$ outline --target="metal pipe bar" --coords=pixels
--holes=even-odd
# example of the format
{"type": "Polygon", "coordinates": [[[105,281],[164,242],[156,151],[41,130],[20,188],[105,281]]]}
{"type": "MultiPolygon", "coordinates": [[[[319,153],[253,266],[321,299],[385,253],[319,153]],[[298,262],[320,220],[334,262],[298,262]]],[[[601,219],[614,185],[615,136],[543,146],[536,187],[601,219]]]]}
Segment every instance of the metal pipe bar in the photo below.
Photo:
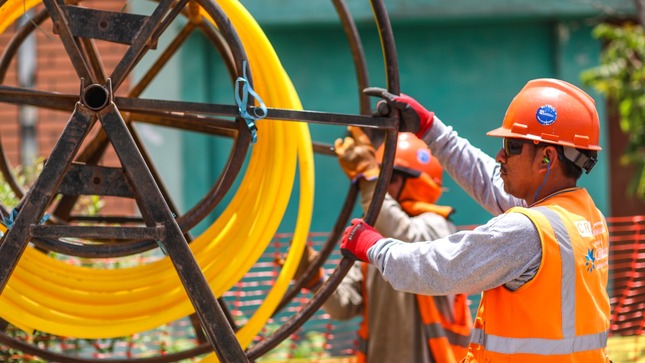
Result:
{"type": "MultiPolygon", "coordinates": [[[[388,130],[398,130],[398,119],[379,116],[371,116],[300,110],[273,108],[267,108],[266,119],[270,120],[299,121],[337,125],[350,125],[373,128],[380,128],[388,130]]],[[[235,117],[239,117],[239,108],[235,105],[228,105],[190,102],[147,99],[136,99],[124,97],[116,97],[115,102],[121,111],[130,112],[146,112],[146,110],[155,110],[175,115],[196,114],[208,114],[235,117]]],[[[249,111],[252,115],[257,108],[260,113],[259,107],[249,107],[249,111]]]]}
{"type": "Polygon", "coordinates": [[[109,227],[73,226],[63,226],[37,225],[31,227],[31,235],[34,237],[48,237],[52,238],[67,237],[73,237],[91,239],[99,239],[103,238],[118,239],[132,239],[141,240],[145,239],[160,240],[165,238],[164,226],[156,227],[109,227]]]}
{"type": "Polygon", "coordinates": [[[55,93],[10,86],[0,85],[0,101],[7,103],[21,105],[31,105],[61,111],[74,111],[74,106],[78,100],[78,95],[55,93]]]}
{"type": "Polygon", "coordinates": [[[161,55],[156,59],[154,63],[139,80],[136,85],[129,90],[128,95],[130,97],[136,97],[140,96],[171,58],[177,51],[181,45],[185,42],[196,27],[194,23],[188,22],[180,31],[169,44],[161,55]]]}
{"type": "Polygon", "coordinates": [[[210,134],[219,135],[236,136],[239,130],[239,126],[237,120],[210,117],[188,113],[179,114],[175,112],[169,112],[161,110],[148,110],[144,111],[139,111],[129,112],[129,120],[158,126],[170,127],[180,130],[199,132],[210,134]]]}
{"type": "MultiPolygon", "coordinates": [[[[235,105],[230,105],[137,98],[123,97],[115,97],[114,101],[122,112],[131,112],[135,114],[142,114],[159,115],[166,113],[165,117],[174,119],[178,123],[171,126],[181,126],[182,120],[181,116],[186,116],[185,123],[197,124],[197,120],[201,121],[200,114],[206,115],[208,114],[235,117],[239,117],[239,108],[235,105]]],[[[351,125],[370,128],[379,128],[389,130],[398,130],[398,119],[380,116],[372,116],[334,113],[302,110],[295,110],[275,108],[267,108],[267,114],[266,119],[270,119],[341,125],[351,125]]],[[[0,85],[0,101],[17,104],[26,104],[60,110],[68,110],[76,101],[77,96],[32,90],[0,85]]],[[[203,118],[205,123],[216,127],[233,129],[234,122],[220,119],[203,118]]],[[[249,112],[253,112],[257,107],[249,107],[249,112]]],[[[149,117],[146,121],[152,123],[149,117]]]]}
{"type": "Polygon", "coordinates": [[[141,212],[144,219],[166,227],[166,238],[161,241],[177,272],[186,292],[194,307],[209,340],[220,360],[227,363],[235,363],[248,361],[236,338],[234,333],[200,269],[177,223],[160,191],[155,185],[154,180],[135,144],[116,106],[112,103],[104,110],[98,113],[98,117],[124,167],[126,173],[141,196],[146,196],[139,200],[141,212]]]}
{"type": "Polygon", "coordinates": [[[85,108],[79,103],[52,152],[52,156],[45,165],[37,180],[22,201],[22,207],[19,211],[13,226],[8,230],[0,247],[0,293],[1,293],[9,279],[28,243],[30,232],[30,226],[39,223],[49,202],[53,199],[54,194],[63,178],[63,174],[69,167],[75,154],[95,121],[94,114],[85,108]]]}
{"type": "Polygon", "coordinates": [[[92,71],[97,83],[100,84],[105,84],[106,80],[106,75],[105,68],[99,56],[94,39],[86,38],[79,38],[81,48],[87,59],[89,68],[92,71]]]}
{"type": "Polygon", "coordinates": [[[369,84],[369,78],[367,70],[367,64],[359,33],[355,23],[350,13],[348,8],[343,0],[331,0],[335,8],[347,37],[350,47],[354,64],[357,80],[360,113],[366,115],[371,114],[371,107],[369,97],[362,92],[369,84]]]}
{"type": "Polygon", "coordinates": [[[307,268],[300,278],[296,280],[292,286],[288,289],[272,316],[283,310],[297,295],[308,281],[317,273],[324,263],[335,249],[340,236],[344,230],[350,217],[356,202],[358,193],[358,188],[354,185],[350,185],[343,205],[333,228],[314,261],[307,268]]]}
{"type": "MultiPolygon", "coordinates": [[[[260,342],[255,346],[247,351],[247,356],[253,361],[275,347],[290,335],[315,313],[336,289],[355,261],[346,257],[342,257],[337,267],[331,275],[308,303],[285,323],[278,328],[269,338],[260,342]]],[[[392,123],[386,133],[383,162],[382,167],[373,196],[372,200],[365,214],[364,219],[368,224],[373,225],[383,202],[392,171],[399,127],[399,119],[397,114],[393,119],[387,119],[392,123]]],[[[373,0],[371,1],[382,42],[389,43],[393,42],[388,18],[381,0],[373,0]]],[[[388,71],[388,83],[395,87],[398,95],[398,72],[393,71],[399,69],[394,65],[389,64],[385,67],[388,71]]],[[[387,54],[396,50],[390,44],[383,47],[385,62],[396,62],[396,54],[387,54]]]]}
{"type": "Polygon", "coordinates": [[[237,77],[235,62],[235,58],[222,33],[215,28],[208,22],[201,21],[198,26],[202,32],[213,45],[219,54],[230,78],[231,84],[234,84],[237,77]]]}
{"type": "Polygon", "coordinates": [[[111,240],[104,237],[88,243],[80,241],[69,241],[63,242],[52,238],[34,237],[30,241],[43,250],[59,253],[70,256],[74,256],[86,258],[106,258],[132,256],[137,253],[145,252],[151,250],[150,244],[153,243],[155,247],[159,246],[151,240],[141,240],[127,241],[111,240]],[[101,242],[100,244],[95,242],[101,242]]]}
{"type": "MultiPolygon", "coordinates": [[[[190,23],[184,27],[158,59],[152,67],[129,93],[129,97],[136,97],[141,94],[180,46],[188,37],[195,26],[190,23]]],[[[97,164],[104,154],[108,145],[108,141],[102,128],[87,145],[81,154],[79,154],[78,160],[97,164]]],[[[70,214],[78,199],[76,196],[64,196],[59,202],[53,213],[58,217],[64,220],[68,220],[70,214]]],[[[93,40],[82,38],[86,44],[86,48],[92,50],[90,59],[99,76],[97,78],[105,80],[105,73],[99,60],[94,58],[97,54],[93,47],[93,40]]],[[[155,178],[158,184],[162,181],[155,172],[155,178]]],[[[164,195],[167,201],[171,198],[166,191],[164,195]]],[[[153,248],[157,245],[151,242],[148,247],[153,248]]],[[[146,157],[148,165],[152,165],[149,157],[146,157]]],[[[144,145],[139,142],[140,148],[144,145]]],[[[176,209],[173,205],[172,209],[176,211],[176,209]]]]}
{"type": "Polygon", "coordinates": [[[16,31],[4,50],[0,58],[0,83],[4,82],[7,71],[12,61],[20,46],[33,31],[35,30],[36,26],[40,26],[44,21],[50,17],[46,10],[42,10],[32,17],[31,16],[31,21],[27,22],[20,26],[16,31]]]}
{"type": "MultiPolygon", "coordinates": [[[[17,53],[20,46],[32,33],[37,25],[38,27],[48,16],[47,11],[43,10],[32,17],[30,22],[23,23],[6,46],[0,58],[0,83],[4,82],[9,66],[17,53]]],[[[13,173],[11,164],[7,158],[1,142],[0,145],[0,172],[18,200],[24,196],[24,190],[13,173]]]]}
{"type": "Polygon", "coordinates": [[[175,353],[169,353],[161,356],[144,358],[137,358],[124,360],[123,358],[110,359],[110,358],[95,359],[81,358],[50,351],[9,336],[4,332],[0,332],[0,343],[19,350],[26,353],[45,359],[49,362],[70,363],[166,363],[177,362],[185,359],[189,359],[203,354],[211,352],[211,347],[207,342],[198,346],[184,351],[175,353]]]}
{"type": "MultiPolygon", "coordinates": [[[[160,174],[152,161],[152,159],[140,137],[136,129],[132,125],[131,123],[127,123],[128,130],[137,147],[155,182],[173,215],[178,215],[179,211],[161,177],[160,174]]],[[[192,240],[188,231],[189,230],[181,229],[188,242],[192,240]]]]}
{"type": "Polygon", "coordinates": [[[159,4],[147,19],[129,48],[125,53],[123,57],[116,66],[109,77],[112,81],[114,91],[118,88],[135,65],[151,47],[152,36],[159,29],[165,29],[168,25],[169,21],[175,18],[170,16],[163,18],[170,11],[170,15],[177,15],[181,7],[183,7],[188,0],[182,0],[173,5],[174,0],[160,0],[159,4]],[[178,9],[173,11],[173,7],[178,9]]]}
{"type": "Polygon", "coordinates": [[[45,5],[54,24],[54,29],[56,33],[58,33],[73,66],[80,79],[84,79],[96,83],[97,79],[93,78],[93,74],[90,69],[76,40],[72,34],[69,25],[69,23],[64,11],[62,11],[57,2],[57,0],[43,0],[44,5],[45,5]]]}

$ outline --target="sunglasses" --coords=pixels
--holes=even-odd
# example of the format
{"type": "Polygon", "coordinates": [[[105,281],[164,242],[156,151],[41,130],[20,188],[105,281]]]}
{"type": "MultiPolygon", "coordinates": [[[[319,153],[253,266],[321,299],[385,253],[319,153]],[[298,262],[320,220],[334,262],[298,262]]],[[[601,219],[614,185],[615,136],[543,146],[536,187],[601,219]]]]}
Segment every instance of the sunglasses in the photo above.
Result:
{"type": "Polygon", "coordinates": [[[531,142],[532,141],[520,139],[504,138],[503,139],[503,148],[507,157],[513,155],[517,155],[521,153],[523,148],[523,144],[531,142]]]}

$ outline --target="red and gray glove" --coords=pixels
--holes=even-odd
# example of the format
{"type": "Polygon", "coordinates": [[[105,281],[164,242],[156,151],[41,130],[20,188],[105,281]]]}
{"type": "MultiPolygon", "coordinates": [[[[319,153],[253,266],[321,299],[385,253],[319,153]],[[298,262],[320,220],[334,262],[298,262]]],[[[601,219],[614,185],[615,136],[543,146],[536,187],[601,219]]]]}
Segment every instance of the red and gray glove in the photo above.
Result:
{"type": "Polygon", "coordinates": [[[361,219],[354,218],[350,227],[346,228],[343,234],[340,247],[342,254],[347,257],[360,260],[366,262],[371,262],[367,256],[367,252],[378,240],[385,238],[371,226],[367,224],[361,219]]]}
{"type": "MultiPolygon", "coordinates": [[[[373,87],[365,88],[363,92],[367,95],[380,97],[384,99],[390,107],[401,111],[401,126],[399,131],[405,131],[414,132],[418,138],[422,138],[432,126],[435,114],[425,108],[413,98],[405,94],[395,95],[382,88],[373,87]]],[[[389,112],[381,107],[376,107],[381,114],[389,112]]]]}

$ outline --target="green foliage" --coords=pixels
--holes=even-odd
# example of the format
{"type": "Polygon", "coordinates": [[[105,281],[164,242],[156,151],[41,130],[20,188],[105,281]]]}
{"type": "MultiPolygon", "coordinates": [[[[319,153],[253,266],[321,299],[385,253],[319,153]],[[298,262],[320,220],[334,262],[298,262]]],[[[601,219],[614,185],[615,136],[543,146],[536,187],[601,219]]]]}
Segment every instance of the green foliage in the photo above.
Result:
{"type": "MultiPolygon", "coordinates": [[[[14,169],[13,172],[17,183],[24,188],[27,188],[34,183],[35,177],[42,171],[43,161],[42,158],[36,161],[34,165],[25,167],[19,166],[14,169]]],[[[0,174],[0,202],[5,208],[9,210],[15,207],[19,201],[8,183],[4,182],[4,178],[0,174]]]]}
{"type": "Polygon", "coordinates": [[[627,24],[620,26],[605,24],[599,24],[593,31],[594,37],[606,41],[606,46],[602,52],[599,66],[584,71],[581,75],[581,79],[584,84],[591,86],[604,95],[616,106],[620,119],[620,128],[629,138],[620,161],[622,165],[634,165],[635,173],[629,190],[630,194],[635,195],[645,200],[645,68],[642,64],[645,60],[645,33],[642,26],[634,24],[627,24]]]}

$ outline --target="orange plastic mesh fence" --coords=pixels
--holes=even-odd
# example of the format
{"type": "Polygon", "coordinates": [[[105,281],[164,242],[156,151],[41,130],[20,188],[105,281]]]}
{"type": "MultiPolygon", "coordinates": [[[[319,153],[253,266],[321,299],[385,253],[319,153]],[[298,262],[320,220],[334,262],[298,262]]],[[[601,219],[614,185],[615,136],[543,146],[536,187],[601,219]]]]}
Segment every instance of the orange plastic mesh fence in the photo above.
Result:
{"type": "Polygon", "coordinates": [[[645,216],[634,216],[632,217],[616,217],[608,220],[608,224],[610,236],[610,250],[609,254],[610,272],[610,300],[612,309],[611,326],[611,335],[630,336],[639,336],[645,333],[645,282],[645,216]]]}
{"type": "MultiPolygon", "coordinates": [[[[638,345],[639,336],[645,335],[645,239],[645,216],[607,218],[610,237],[610,298],[612,313],[610,337],[628,337],[638,345]]],[[[43,335],[23,336],[28,341],[58,352],[65,352],[74,356],[100,358],[129,358],[154,356],[189,348],[198,343],[192,324],[187,318],[150,331],[119,339],[103,341],[91,341],[43,335]]],[[[261,359],[268,361],[304,358],[322,361],[329,357],[346,357],[354,355],[356,344],[356,331],[360,321],[359,317],[349,321],[334,321],[324,311],[320,310],[290,337],[261,359]]],[[[237,324],[241,326],[252,316],[280,272],[280,267],[274,263],[275,259],[288,251],[291,234],[279,234],[249,273],[223,296],[237,324]]],[[[310,292],[302,291],[280,312],[273,317],[258,336],[255,342],[266,338],[300,309],[311,297],[310,292]]],[[[310,242],[318,251],[327,238],[328,233],[310,233],[310,242]]],[[[337,248],[323,266],[330,275],[341,257],[337,248]]],[[[472,296],[472,312],[476,310],[478,296],[472,296]]],[[[21,353],[12,351],[12,358],[20,359],[21,353]]],[[[8,350],[0,345],[0,355],[8,350]]],[[[471,225],[461,229],[471,229],[471,225]]]]}

